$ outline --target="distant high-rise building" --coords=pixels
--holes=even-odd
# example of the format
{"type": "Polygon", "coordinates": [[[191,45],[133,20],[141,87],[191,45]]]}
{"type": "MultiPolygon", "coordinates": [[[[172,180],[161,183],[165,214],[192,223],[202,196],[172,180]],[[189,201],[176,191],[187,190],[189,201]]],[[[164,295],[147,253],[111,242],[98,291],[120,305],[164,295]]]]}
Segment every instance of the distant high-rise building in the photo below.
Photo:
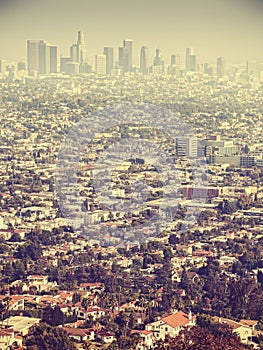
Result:
{"type": "Polygon", "coordinates": [[[66,64],[71,62],[71,58],[69,57],[61,57],[60,60],[60,72],[66,72],[66,64]]]}
{"type": "Polygon", "coordinates": [[[190,67],[190,56],[194,55],[194,49],[192,48],[186,48],[186,60],[185,67],[186,71],[190,71],[191,70],[190,67]]]}
{"type": "Polygon", "coordinates": [[[140,71],[144,74],[146,74],[148,72],[149,64],[149,59],[148,48],[146,46],[142,46],[141,48],[140,57],[140,71]]]}
{"type": "Polygon", "coordinates": [[[119,47],[118,52],[118,65],[119,67],[123,67],[123,61],[124,53],[124,49],[123,47],[119,47]]]}
{"type": "Polygon", "coordinates": [[[50,46],[50,73],[57,73],[58,71],[58,50],[57,46],[50,46]]]}
{"type": "Polygon", "coordinates": [[[29,75],[32,75],[39,72],[39,51],[40,41],[27,40],[27,63],[29,75]]]}
{"type": "Polygon", "coordinates": [[[161,55],[160,53],[160,49],[156,49],[156,55],[155,55],[153,64],[154,66],[158,66],[162,65],[161,55]]]}
{"type": "Polygon", "coordinates": [[[4,78],[6,74],[6,64],[5,60],[0,60],[0,78],[4,78]]]}
{"type": "Polygon", "coordinates": [[[54,73],[57,72],[57,46],[51,46],[47,41],[41,40],[27,40],[27,64],[29,75],[33,75],[37,73],[42,74],[49,74],[50,72],[54,73]]]}
{"type": "Polygon", "coordinates": [[[225,62],[223,58],[222,57],[218,57],[217,60],[217,77],[221,78],[222,77],[225,75],[225,62]]]}
{"type": "Polygon", "coordinates": [[[187,137],[181,136],[183,137],[178,137],[176,141],[177,141],[177,154],[178,156],[193,157],[197,157],[198,153],[198,142],[197,137],[193,136],[185,136],[187,137]]]}
{"type": "Polygon", "coordinates": [[[25,63],[20,61],[20,62],[17,63],[17,70],[20,71],[25,71],[26,69],[26,64],[25,63]]]}
{"type": "Polygon", "coordinates": [[[50,72],[50,45],[48,42],[41,40],[39,43],[39,73],[42,74],[49,74],[50,72]]]}
{"type": "Polygon", "coordinates": [[[81,64],[86,63],[88,62],[87,51],[87,45],[85,40],[84,33],[81,31],[79,31],[78,34],[78,39],[77,43],[79,52],[79,63],[81,64]]]}
{"type": "Polygon", "coordinates": [[[106,55],[96,55],[95,62],[96,69],[96,73],[99,75],[106,75],[106,55]]]}
{"type": "Polygon", "coordinates": [[[123,71],[125,72],[129,72],[132,70],[133,64],[133,41],[131,40],[124,40],[123,43],[123,71]]]}
{"type": "Polygon", "coordinates": [[[70,58],[72,62],[78,63],[80,62],[79,51],[79,45],[77,44],[73,44],[70,48],[70,58]]]}
{"type": "Polygon", "coordinates": [[[197,69],[196,55],[189,55],[189,66],[188,70],[190,71],[194,71],[194,73],[197,69]]]}
{"type": "MultiPolygon", "coordinates": [[[[88,64],[87,45],[85,39],[84,34],[82,31],[78,31],[77,36],[77,42],[70,47],[70,59],[71,63],[76,63],[79,65],[71,65],[73,66],[68,65],[67,68],[68,71],[73,72],[72,74],[76,74],[74,73],[78,66],[79,70],[79,73],[85,73],[89,71],[90,71],[90,67],[88,64]]],[[[62,66],[61,70],[65,71],[66,66],[62,66]]]]}
{"type": "Polygon", "coordinates": [[[180,62],[181,64],[180,59],[180,55],[178,54],[175,54],[171,55],[171,66],[173,66],[177,68],[178,69],[180,69],[180,62]]]}
{"type": "Polygon", "coordinates": [[[106,72],[107,74],[111,74],[112,70],[114,66],[114,48],[112,47],[104,47],[104,51],[103,52],[106,57],[106,72]]]}
{"type": "Polygon", "coordinates": [[[205,62],[203,63],[198,64],[198,71],[199,71],[210,76],[213,76],[214,74],[214,69],[213,67],[208,64],[210,63],[205,62]]]}
{"type": "Polygon", "coordinates": [[[79,63],[75,62],[72,62],[70,61],[65,63],[65,73],[69,75],[75,75],[79,74],[79,63]]]}

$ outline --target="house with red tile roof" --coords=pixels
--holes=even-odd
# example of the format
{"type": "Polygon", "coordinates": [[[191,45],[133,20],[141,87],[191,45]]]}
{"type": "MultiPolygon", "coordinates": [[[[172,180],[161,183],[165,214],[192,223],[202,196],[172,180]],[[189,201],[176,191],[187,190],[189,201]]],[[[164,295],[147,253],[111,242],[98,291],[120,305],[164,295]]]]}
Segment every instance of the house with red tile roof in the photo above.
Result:
{"type": "Polygon", "coordinates": [[[92,293],[98,292],[99,293],[103,291],[104,289],[105,288],[103,283],[95,282],[97,283],[81,283],[79,287],[80,292],[81,291],[84,291],[92,293]]]}
{"type": "Polygon", "coordinates": [[[36,288],[38,292],[50,290],[51,288],[56,287],[57,283],[55,282],[48,282],[48,276],[34,275],[32,275],[27,277],[28,285],[29,290],[31,286],[36,287],[36,288]]]}
{"type": "Polygon", "coordinates": [[[258,323],[258,321],[257,320],[241,319],[240,322],[241,324],[251,327],[254,332],[256,326],[258,323]]]}
{"type": "Polygon", "coordinates": [[[158,339],[164,339],[166,335],[168,335],[172,337],[176,337],[183,328],[191,327],[195,325],[196,325],[196,316],[191,313],[187,314],[181,311],[177,311],[172,314],[168,315],[166,315],[158,320],[154,322],[150,323],[146,325],[146,330],[154,332],[153,333],[155,338],[158,339]]]}
{"type": "Polygon", "coordinates": [[[76,328],[64,327],[63,328],[69,337],[80,342],[84,342],[86,340],[94,340],[94,332],[93,330],[76,328]]]}
{"type": "Polygon", "coordinates": [[[24,297],[22,296],[16,295],[12,295],[11,297],[10,295],[9,308],[11,310],[24,310],[24,297]]]}
{"type": "Polygon", "coordinates": [[[15,332],[13,328],[9,328],[5,329],[0,329],[0,349],[3,350],[9,349],[12,346],[21,347],[22,349],[22,337],[15,334],[15,332]]]}
{"type": "Polygon", "coordinates": [[[96,335],[98,340],[103,342],[104,343],[108,344],[112,343],[116,339],[114,335],[114,334],[111,333],[104,329],[102,329],[98,331],[96,335]]]}
{"type": "Polygon", "coordinates": [[[136,349],[138,350],[142,350],[149,349],[153,348],[154,344],[154,335],[152,331],[148,330],[134,330],[131,332],[131,336],[138,335],[139,337],[139,341],[136,349]]]}

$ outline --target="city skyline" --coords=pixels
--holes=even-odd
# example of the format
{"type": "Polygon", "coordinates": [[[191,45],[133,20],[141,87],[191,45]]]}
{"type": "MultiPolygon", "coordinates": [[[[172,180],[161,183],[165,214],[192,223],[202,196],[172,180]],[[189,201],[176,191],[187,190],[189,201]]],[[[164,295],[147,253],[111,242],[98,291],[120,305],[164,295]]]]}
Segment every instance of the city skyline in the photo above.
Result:
{"type": "MultiPolygon", "coordinates": [[[[231,64],[227,64],[227,71],[225,58],[221,56],[214,58],[213,64],[200,61],[195,49],[187,47],[185,50],[185,55],[171,53],[170,61],[165,61],[159,48],[155,49],[155,57],[149,58],[148,46],[142,46],[139,53],[140,57],[140,62],[139,66],[134,63],[134,42],[130,39],[124,39],[122,45],[117,48],[116,53],[114,47],[104,47],[102,54],[95,54],[95,65],[90,64],[87,55],[87,50],[85,36],[83,31],[77,31],[77,41],[70,46],[70,53],[67,57],[59,55],[60,50],[58,46],[52,45],[46,40],[27,40],[27,56],[26,63],[19,61],[16,68],[14,64],[10,66],[10,63],[0,59],[2,76],[6,77],[6,67],[10,78],[16,70],[21,71],[22,77],[28,72],[29,76],[35,76],[43,74],[58,73],[73,75],[84,73],[90,73],[94,72],[100,75],[117,74],[117,75],[129,72],[135,73],[139,71],[144,74],[167,74],[180,75],[184,72],[197,72],[220,78],[225,77],[229,71],[230,67],[235,67],[231,64]]],[[[248,75],[258,76],[261,80],[262,75],[263,63],[255,60],[248,60],[242,65],[248,75]]]]}
{"type": "Polygon", "coordinates": [[[166,0],[160,4],[146,0],[140,4],[128,1],[124,3],[116,0],[110,2],[102,1],[95,3],[89,1],[77,0],[74,4],[67,0],[63,2],[63,6],[57,2],[53,3],[49,0],[44,3],[37,1],[28,0],[21,4],[18,0],[0,2],[0,11],[1,29],[0,40],[5,44],[0,46],[0,58],[9,61],[26,60],[26,40],[47,40],[58,46],[62,56],[68,56],[70,46],[75,40],[75,34],[79,29],[85,33],[87,44],[87,55],[90,63],[94,64],[95,56],[103,53],[103,47],[119,47],[124,38],[131,38],[134,43],[133,51],[134,63],[139,66],[140,56],[140,47],[145,46],[149,47],[149,56],[153,58],[156,48],[160,48],[164,61],[169,62],[172,54],[185,54],[185,47],[194,47],[197,55],[201,61],[207,60],[212,63],[218,57],[224,56],[226,61],[232,63],[238,63],[253,59],[263,61],[263,48],[260,44],[263,27],[263,7],[261,1],[232,0],[228,1],[206,0],[199,2],[188,0],[184,2],[178,0],[174,1],[166,0]]]}

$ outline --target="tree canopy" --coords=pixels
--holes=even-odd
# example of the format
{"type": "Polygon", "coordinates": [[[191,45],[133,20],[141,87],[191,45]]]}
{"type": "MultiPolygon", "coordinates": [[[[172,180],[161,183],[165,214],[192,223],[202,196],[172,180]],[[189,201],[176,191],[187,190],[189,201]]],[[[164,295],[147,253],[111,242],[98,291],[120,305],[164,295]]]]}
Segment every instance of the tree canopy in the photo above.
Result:
{"type": "Polygon", "coordinates": [[[26,345],[28,350],[76,350],[75,346],[66,333],[62,328],[52,327],[44,323],[43,324],[37,325],[34,329],[32,335],[27,338],[26,345]]]}

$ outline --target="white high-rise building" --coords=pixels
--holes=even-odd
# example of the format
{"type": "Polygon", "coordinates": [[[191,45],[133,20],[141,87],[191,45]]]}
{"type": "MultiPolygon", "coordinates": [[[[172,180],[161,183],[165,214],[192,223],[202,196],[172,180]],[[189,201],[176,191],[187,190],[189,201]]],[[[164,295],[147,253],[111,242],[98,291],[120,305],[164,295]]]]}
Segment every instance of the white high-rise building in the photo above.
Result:
{"type": "Polygon", "coordinates": [[[198,142],[197,137],[193,136],[188,136],[186,137],[178,137],[176,141],[177,141],[177,155],[180,156],[184,156],[192,158],[197,157],[198,153],[198,142]]]}
{"type": "Polygon", "coordinates": [[[146,46],[142,46],[141,48],[140,59],[140,70],[143,74],[148,73],[149,65],[149,59],[148,48],[146,46]]]}
{"type": "Polygon", "coordinates": [[[131,40],[124,40],[123,43],[123,71],[125,72],[129,72],[132,70],[133,64],[133,41],[131,40]]]}
{"type": "Polygon", "coordinates": [[[85,40],[84,33],[81,31],[79,31],[78,34],[78,39],[77,44],[79,48],[79,63],[82,64],[86,63],[88,62],[87,51],[87,44],[85,40]]]}
{"type": "Polygon", "coordinates": [[[39,72],[39,49],[40,41],[32,40],[28,40],[27,43],[27,62],[29,75],[34,75],[34,74],[39,72]]]}
{"type": "Polygon", "coordinates": [[[70,58],[72,62],[79,63],[80,60],[79,55],[79,48],[78,44],[73,44],[70,48],[70,58]]]}
{"type": "Polygon", "coordinates": [[[39,43],[39,73],[42,74],[49,74],[50,72],[50,45],[48,42],[41,40],[39,43]]]}
{"type": "Polygon", "coordinates": [[[218,57],[217,60],[217,76],[218,78],[222,78],[225,74],[225,62],[223,58],[222,57],[218,57]]]}
{"type": "Polygon", "coordinates": [[[27,40],[27,64],[29,75],[42,74],[56,73],[58,64],[58,54],[57,50],[58,50],[56,46],[51,46],[47,41],[41,40],[27,40]]]}
{"type": "Polygon", "coordinates": [[[100,55],[96,55],[95,60],[95,65],[96,73],[99,75],[106,75],[107,71],[106,60],[106,55],[102,55],[102,54],[100,55]]]}
{"type": "Polygon", "coordinates": [[[50,73],[57,73],[59,69],[59,59],[58,50],[57,46],[50,46],[50,73]]]}
{"type": "Polygon", "coordinates": [[[191,64],[190,60],[191,61],[190,55],[191,56],[195,55],[194,54],[194,49],[192,48],[186,48],[186,58],[185,69],[186,71],[190,71],[191,64]]]}
{"type": "Polygon", "coordinates": [[[112,71],[114,66],[114,48],[112,47],[104,47],[104,49],[103,53],[106,57],[106,72],[107,74],[111,74],[112,71]]]}

